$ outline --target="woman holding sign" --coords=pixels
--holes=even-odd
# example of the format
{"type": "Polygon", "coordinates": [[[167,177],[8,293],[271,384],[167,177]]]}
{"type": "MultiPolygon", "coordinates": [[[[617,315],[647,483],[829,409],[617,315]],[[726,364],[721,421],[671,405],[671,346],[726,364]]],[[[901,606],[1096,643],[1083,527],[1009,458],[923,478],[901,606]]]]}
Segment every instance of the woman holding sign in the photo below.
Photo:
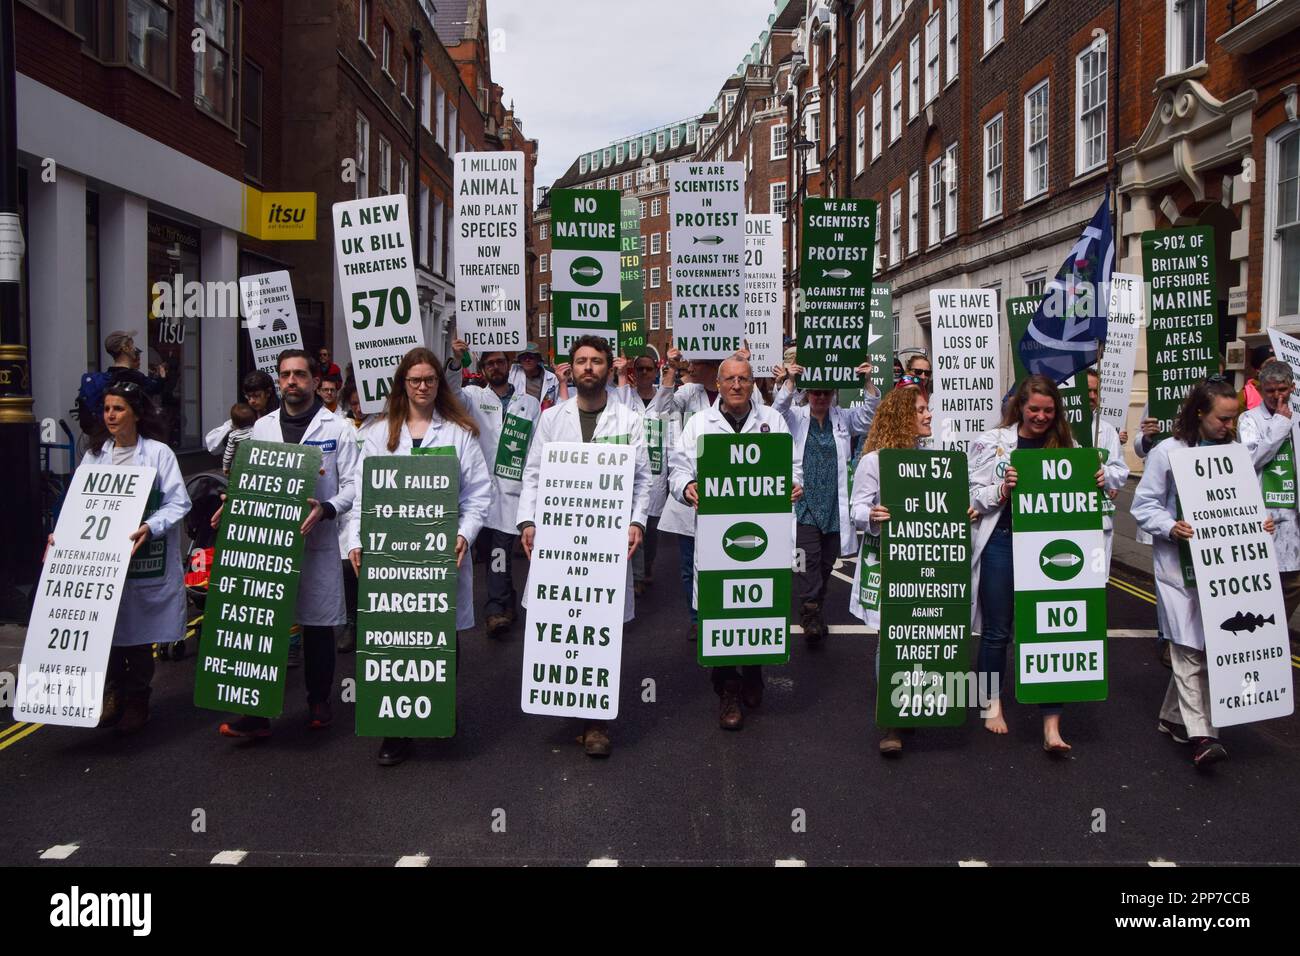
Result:
{"type": "Polygon", "coordinates": [[[110,385],[105,392],[101,425],[91,436],[91,450],[84,455],[83,464],[153,467],[157,472],[142,524],[131,536],[135,544],[120,605],[108,663],[101,726],[117,725],[119,733],[137,732],[148,720],[154,661],[152,644],[176,642],[184,637],[186,604],[180,534],[181,523],[191,506],[176,457],[166,443],[168,431],[141,387],[133,382],[110,385]]]}
{"type": "MultiPolygon", "coordinates": [[[[422,346],[409,351],[396,369],[384,418],[367,429],[356,471],[357,496],[350,518],[350,560],[359,577],[362,559],[361,519],[364,508],[364,461],[370,457],[437,453],[441,449],[453,449],[459,465],[458,525],[455,549],[458,572],[457,587],[456,627],[458,632],[475,626],[473,598],[473,562],[464,560],[487,517],[492,503],[492,481],[479,445],[477,426],[450,389],[442,387],[445,377],[442,364],[432,352],[422,346]]],[[[384,738],[377,758],[381,765],[398,765],[409,756],[412,739],[384,738]]],[[[457,663],[464,646],[458,644],[457,663]]]]}
{"type": "MultiPolygon", "coordinates": [[[[890,510],[880,503],[880,473],[879,454],[882,449],[917,449],[932,433],[928,397],[922,388],[904,386],[891,391],[880,403],[854,475],[850,511],[853,528],[864,533],[863,549],[858,560],[850,593],[850,611],[868,626],[880,630],[880,587],[862,589],[861,573],[874,539],[878,562],[879,540],[883,523],[890,520],[890,510]]],[[[884,732],[878,746],[882,755],[893,755],[902,751],[902,741],[896,729],[880,728],[884,732]]],[[[876,654],[876,674],[879,679],[880,663],[880,646],[878,642],[876,654]]]]}
{"type": "MultiPolygon", "coordinates": [[[[990,697],[984,716],[986,729],[997,735],[1009,733],[999,699],[1002,686],[1006,686],[1006,653],[1013,633],[1015,589],[1010,498],[1018,480],[1015,469],[1010,465],[1011,454],[1018,449],[1075,448],[1075,442],[1056,383],[1042,375],[1031,375],[1022,381],[1007,406],[1001,426],[981,435],[971,447],[969,476],[972,508],[981,518],[974,530],[972,556],[973,629],[981,634],[977,663],[978,678],[990,697]]],[[[1043,749],[1050,753],[1064,753],[1071,749],[1060,734],[1061,704],[1039,704],[1043,720],[1043,749]]],[[[1105,471],[1099,467],[1096,474],[1098,488],[1104,488],[1105,471]]]]}

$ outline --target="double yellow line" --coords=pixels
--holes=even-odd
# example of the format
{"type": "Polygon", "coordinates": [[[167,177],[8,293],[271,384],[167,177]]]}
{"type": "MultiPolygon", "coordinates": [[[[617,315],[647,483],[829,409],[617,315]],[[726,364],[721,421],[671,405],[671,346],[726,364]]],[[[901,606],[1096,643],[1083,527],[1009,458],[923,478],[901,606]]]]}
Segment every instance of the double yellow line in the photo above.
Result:
{"type": "Polygon", "coordinates": [[[0,731],[0,750],[5,749],[44,726],[36,723],[29,723],[19,721],[0,731]]]}

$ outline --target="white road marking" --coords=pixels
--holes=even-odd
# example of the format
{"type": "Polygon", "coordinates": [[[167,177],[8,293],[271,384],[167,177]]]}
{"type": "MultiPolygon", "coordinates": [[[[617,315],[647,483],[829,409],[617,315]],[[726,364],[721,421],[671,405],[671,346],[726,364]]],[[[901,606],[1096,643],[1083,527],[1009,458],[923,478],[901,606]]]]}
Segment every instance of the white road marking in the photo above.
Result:
{"type": "MultiPolygon", "coordinates": [[[[834,634],[858,634],[875,633],[875,630],[869,630],[864,624],[832,624],[827,626],[828,632],[834,634]]],[[[791,625],[790,629],[790,633],[795,634],[802,634],[803,630],[801,625],[791,625]]]]}
{"type": "Polygon", "coordinates": [[[589,868],[594,867],[618,867],[619,863],[617,859],[607,858],[596,858],[589,861],[587,865],[589,868]]]}
{"type": "Polygon", "coordinates": [[[238,865],[247,857],[247,851],[239,850],[228,850],[217,853],[210,862],[211,865],[238,865]]]}
{"type": "Polygon", "coordinates": [[[395,867],[428,867],[430,860],[429,856],[416,854],[403,856],[396,861],[395,867]]]}
{"type": "Polygon", "coordinates": [[[56,845],[49,848],[41,853],[40,859],[59,860],[67,859],[80,847],[76,844],[68,844],[66,845],[56,845]]]}
{"type": "Polygon", "coordinates": [[[987,868],[988,866],[987,862],[972,859],[970,860],[958,861],[959,868],[987,868]]]}
{"type": "Polygon", "coordinates": [[[1148,861],[1148,867],[1172,867],[1176,868],[1177,864],[1175,862],[1163,860],[1162,858],[1158,858],[1153,861],[1148,861]]]}
{"type": "Polygon", "coordinates": [[[805,868],[807,865],[805,861],[797,858],[790,858],[788,859],[778,859],[774,861],[774,866],[780,868],[784,867],[799,868],[805,868]]]}

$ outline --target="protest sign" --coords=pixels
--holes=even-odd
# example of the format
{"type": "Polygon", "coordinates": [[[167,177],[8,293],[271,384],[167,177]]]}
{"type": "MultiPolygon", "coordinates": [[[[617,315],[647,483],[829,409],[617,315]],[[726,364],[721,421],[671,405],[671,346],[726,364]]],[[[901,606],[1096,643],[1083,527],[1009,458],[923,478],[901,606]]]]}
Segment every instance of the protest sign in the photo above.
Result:
{"type": "MultiPolygon", "coordinates": [[[[1274,328],[1269,328],[1270,341],[1276,358],[1290,366],[1298,386],[1300,385],[1300,340],[1274,328]]],[[[1289,401],[1293,413],[1300,413],[1300,387],[1292,390],[1289,401]]]]}
{"type": "Polygon", "coordinates": [[[671,311],[676,345],[688,359],[727,358],[741,347],[744,334],[744,256],[745,248],[744,165],[741,161],[704,164],[675,162],[669,164],[670,182],[671,311]]]}
{"type": "MultiPolygon", "coordinates": [[[[1087,388],[1087,375],[1079,374],[1057,383],[1066,416],[1077,444],[1087,447],[1094,445],[1092,429],[1092,410],[1087,388]]],[[[1012,297],[1007,300],[1007,317],[1014,371],[1014,388],[1028,376],[1019,345],[1041,301],[1038,297],[1024,297],[1012,297]]]]}
{"type": "Polygon", "coordinates": [[[961,452],[883,449],[880,453],[881,502],[890,512],[890,520],[883,524],[880,545],[880,666],[876,702],[876,721],[880,727],[959,726],[965,721],[966,708],[977,701],[970,670],[971,578],[971,525],[966,511],[969,504],[968,464],[961,452]]]}
{"type": "Polygon", "coordinates": [[[790,605],[794,524],[791,505],[793,445],[788,433],[748,433],[730,435],[708,434],[700,437],[697,477],[698,506],[695,561],[698,616],[698,661],[705,666],[744,664],[782,664],[789,660],[788,619],[790,605]]]}
{"type": "Polygon", "coordinates": [[[394,370],[408,351],[425,344],[419,314],[406,196],[398,194],[335,203],[333,207],[335,259],[341,300],[344,306],[349,344],[362,412],[369,414],[381,411],[391,387],[394,370]]]}
{"type": "Polygon", "coordinates": [[[306,541],[299,528],[309,513],[308,497],[313,491],[323,458],[319,447],[248,440],[239,443],[233,464],[212,561],[195,678],[195,705],[204,708],[265,717],[277,717],[283,708],[284,676],[306,541]]]}
{"type": "Polygon", "coordinates": [[[1106,567],[1101,497],[1095,476],[1100,466],[1097,450],[1090,448],[1015,450],[1010,461],[1018,476],[1011,503],[1013,510],[1014,615],[1016,648],[1016,699],[1024,704],[1105,700],[1107,695],[1106,567]]]}
{"type": "Polygon", "coordinates": [[[562,363],[569,361],[572,341],[589,334],[606,338],[617,356],[622,283],[620,245],[620,193],[615,190],[552,189],[549,194],[552,213],[551,291],[555,360],[562,363]]]}
{"type": "Polygon", "coordinates": [[[458,573],[455,554],[458,516],[459,466],[455,454],[367,457],[363,469],[364,503],[360,529],[363,557],[358,585],[356,731],[359,736],[453,737],[456,726],[456,606],[458,573]]]}
{"type": "Polygon", "coordinates": [[[622,199],[620,206],[620,244],[621,284],[619,345],[623,355],[633,359],[647,353],[647,329],[644,298],[644,275],[640,247],[641,232],[640,223],[640,201],[633,199],[622,199]]]}
{"type": "Polygon", "coordinates": [[[73,475],[54,530],[54,542],[45,557],[26,634],[14,704],[13,720],[70,726],[92,727],[100,720],[108,659],[133,546],[129,536],[140,527],[157,473],[153,467],[82,464],[73,475]]]}
{"type": "Polygon", "coordinates": [[[867,358],[869,317],[874,264],[877,205],[873,199],[825,199],[809,197],[804,203],[799,273],[801,300],[797,313],[797,359],[804,371],[799,377],[799,388],[839,388],[858,384],[856,369],[867,358]]]}
{"type": "Polygon", "coordinates": [[[745,338],[751,353],[751,364],[757,377],[771,377],[772,369],[783,361],[783,342],[782,217],[774,214],[750,214],[745,217],[745,249],[744,260],[745,338]]]}
{"type": "Polygon", "coordinates": [[[1161,436],[1167,435],[1190,386],[1219,372],[1219,333],[1215,255],[1213,227],[1204,226],[1144,231],[1141,239],[1146,292],[1148,384],[1148,414],[1157,420],[1161,436]]]}
{"type": "Polygon", "coordinates": [[[521,704],[525,713],[607,720],[617,718],[627,570],[628,530],[631,514],[635,456],[634,446],[621,444],[554,442],[542,447],[539,503],[533,552],[529,575],[521,704]]]}
{"type": "Polygon", "coordinates": [[[278,383],[278,356],[285,349],[304,349],[289,271],[281,270],[273,272],[239,277],[239,282],[245,327],[248,331],[256,368],[270,376],[272,382],[278,383]]]}
{"type": "Polygon", "coordinates": [[[1105,346],[1099,362],[1099,403],[1098,414],[1118,431],[1126,429],[1139,336],[1143,325],[1144,290],[1143,276],[1116,272],[1111,275],[1110,298],[1105,346]]]}
{"type": "Polygon", "coordinates": [[[1243,445],[1235,442],[1221,445],[1175,449],[1169,456],[1182,516],[1195,532],[1189,544],[1205,644],[1205,658],[1208,671],[1211,724],[1221,727],[1286,716],[1294,712],[1293,685],[1288,625],[1273,538],[1263,527],[1267,515],[1250,453],[1243,445]]]}
{"type": "Polygon", "coordinates": [[[459,335],[472,350],[522,350],[526,340],[525,229],[524,225],[525,185],[523,152],[460,152],[454,156],[454,240],[456,322],[459,335]]]}
{"type": "Polygon", "coordinates": [[[1001,417],[1002,393],[999,360],[999,327],[996,290],[988,289],[931,289],[930,308],[934,389],[931,400],[936,440],[946,449],[968,451],[971,443],[979,434],[996,426],[1001,417]]]}

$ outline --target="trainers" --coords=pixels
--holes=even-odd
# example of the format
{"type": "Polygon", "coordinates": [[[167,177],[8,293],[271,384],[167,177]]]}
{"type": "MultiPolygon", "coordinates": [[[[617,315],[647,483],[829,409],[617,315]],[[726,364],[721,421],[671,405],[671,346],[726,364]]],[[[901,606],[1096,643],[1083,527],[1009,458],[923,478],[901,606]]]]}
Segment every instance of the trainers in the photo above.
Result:
{"type": "Polygon", "coordinates": [[[883,755],[895,755],[902,752],[903,746],[898,730],[894,729],[885,729],[879,743],[879,752],[883,755]]]}
{"type": "Polygon", "coordinates": [[[1226,750],[1217,739],[1209,737],[1198,737],[1193,739],[1194,748],[1191,761],[1198,770],[1226,759],[1228,755],[1226,750]]]}
{"type": "Polygon", "coordinates": [[[309,728],[315,730],[324,729],[330,726],[332,722],[332,709],[329,701],[325,700],[318,703],[309,705],[309,728]]]}
{"type": "Polygon", "coordinates": [[[130,734],[138,732],[149,721],[149,711],[148,698],[147,694],[142,696],[134,696],[125,700],[122,706],[121,716],[116,725],[116,731],[120,734],[130,734]]]}
{"type": "Polygon", "coordinates": [[[224,722],[220,725],[219,732],[222,736],[234,738],[265,738],[271,735],[270,719],[251,715],[245,715],[233,721],[224,722]]]}
{"type": "Polygon", "coordinates": [[[303,654],[301,641],[296,642],[291,642],[288,650],[287,663],[287,668],[295,668],[301,666],[303,659],[303,654]]]}
{"type": "Polygon", "coordinates": [[[1186,728],[1183,724],[1172,722],[1161,718],[1158,723],[1158,731],[1172,738],[1176,743],[1185,744],[1189,742],[1188,734],[1186,728]]]}

